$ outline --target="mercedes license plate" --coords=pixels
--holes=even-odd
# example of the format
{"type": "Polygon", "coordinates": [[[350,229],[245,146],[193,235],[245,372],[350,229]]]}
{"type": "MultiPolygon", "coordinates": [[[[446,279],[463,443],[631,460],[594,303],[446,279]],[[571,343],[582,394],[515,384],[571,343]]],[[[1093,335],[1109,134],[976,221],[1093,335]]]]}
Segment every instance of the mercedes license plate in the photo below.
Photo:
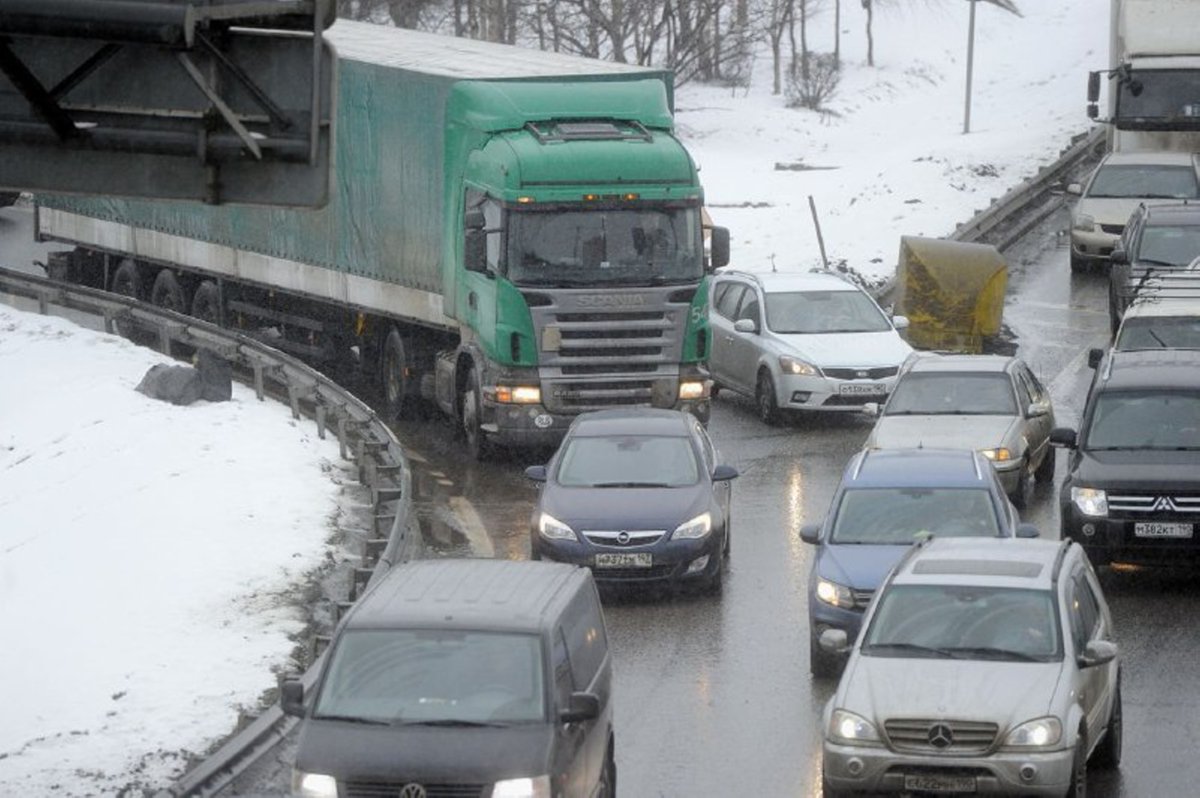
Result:
{"type": "Polygon", "coordinates": [[[599,568],[648,567],[652,566],[652,555],[648,553],[600,553],[595,555],[595,566],[599,568]]]}
{"type": "Polygon", "coordinates": [[[1136,537],[1157,538],[1193,538],[1193,524],[1187,523],[1152,522],[1139,522],[1134,524],[1134,533],[1136,537]]]}
{"type": "Polygon", "coordinates": [[[881,396],[886,394],[886,387],[881,383],[844,383],[839,386],[839,394],[846,395],[881,396]]]}
{"type": "Polygon", "coordinates": [[[940,792],[951,793],[976,792],[976,778],[971,776],[959,776],[924,774],[909,774],[904,776],[904,787],[906,791],[940,792]]]}

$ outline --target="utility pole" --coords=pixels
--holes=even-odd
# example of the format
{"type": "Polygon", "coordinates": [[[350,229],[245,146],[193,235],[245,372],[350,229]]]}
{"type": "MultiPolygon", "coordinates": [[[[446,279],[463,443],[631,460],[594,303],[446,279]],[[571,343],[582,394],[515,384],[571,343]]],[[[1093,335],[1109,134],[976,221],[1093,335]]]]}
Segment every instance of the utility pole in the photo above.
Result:
{"type": "Polygon", "coordinates": [[[976,14],[976,7],[979,2],[988,2],[1014,14],[1022,17],[1013,0],[966,0],[970,3],[967,51],[966,80],[963,134],[970,133],[970,121],[972,90],[974,49],[976,14]]]}

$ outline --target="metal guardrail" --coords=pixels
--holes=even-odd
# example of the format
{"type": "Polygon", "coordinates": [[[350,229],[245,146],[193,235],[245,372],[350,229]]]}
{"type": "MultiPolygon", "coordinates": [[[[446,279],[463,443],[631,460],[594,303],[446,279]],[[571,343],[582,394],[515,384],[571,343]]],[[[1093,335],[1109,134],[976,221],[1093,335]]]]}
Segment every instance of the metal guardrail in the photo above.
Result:
{"type": "MultiPolygon", "coordinates": [[[[397,563],[409,558],[417,540],[412,525],[412,476],[405,453],[394,434],[370,407],[309,366],[252,338],[203,321],[95,289],[67,285],[0,267],[0,293],[34,300],[41,314],[61,316],[64,309],[102,317],[107,333],[133,333],[136,340],[151,339],[169,356],[178,347],[208,350],[233,363],[236,378],[253,386],[260,401],[270,394],[288,403],[295,418],[307,415],[315,420],[322,440],[331,430],[338,438],[342,458],[357,462],[360,482],[371,491],[375,511],[372,537],[364,541],[363,566],[355,569],[346,601],[338,603],[338,609],[349,606],[361,591],[397,563]]],[[[212,795],[223,788],[287,735],[298,721],[283,714],[276,703],[231,737],[159,795],[168,796],[212,795]]],[[[318,644],[313,644],[303,681],[310,688],[316,680],[324,655],[318,644]]]]}

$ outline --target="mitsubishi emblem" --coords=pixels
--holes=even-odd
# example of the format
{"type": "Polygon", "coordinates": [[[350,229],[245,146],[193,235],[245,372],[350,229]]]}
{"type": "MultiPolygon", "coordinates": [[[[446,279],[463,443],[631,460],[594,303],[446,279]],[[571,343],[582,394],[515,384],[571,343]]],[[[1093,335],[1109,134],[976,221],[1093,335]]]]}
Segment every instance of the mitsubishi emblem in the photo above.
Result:
{"type": "Polygon", "coordinates": [[[1164,511],[1174,511],[1176,508],[1171,498],[1164,496],[1160,496],[1156,501],[1151,509],[1153,511],[1159,512],[1164,511]]]}

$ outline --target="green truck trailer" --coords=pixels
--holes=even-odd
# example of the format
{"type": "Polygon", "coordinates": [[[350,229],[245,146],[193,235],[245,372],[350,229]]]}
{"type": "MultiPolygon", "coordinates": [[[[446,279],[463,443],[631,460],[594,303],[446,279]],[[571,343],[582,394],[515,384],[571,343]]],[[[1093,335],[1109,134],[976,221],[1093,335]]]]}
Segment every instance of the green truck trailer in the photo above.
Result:
{"type": "Polygon", "coordinates": [[[401,413],[417,398],[431,399],[460,422],[468,444],[477,457],[492,446],[553,445],[578,412],[616,406],[683,408],[708,417],[706,273],[728,261],[728,231],[702,228],[702,190],[693,161],[672,132],[672,75],[668,72],[340,20],[328,33],[339,55],[335,126],[335,189],[328,205],[318,211],[67,197],[40,198],[37,235],[75,246],[51,263],[57,278],[91,284],[269,337],[277,347],[329,364],[352,364],[377,378],[391,413],[401,413]]]}

